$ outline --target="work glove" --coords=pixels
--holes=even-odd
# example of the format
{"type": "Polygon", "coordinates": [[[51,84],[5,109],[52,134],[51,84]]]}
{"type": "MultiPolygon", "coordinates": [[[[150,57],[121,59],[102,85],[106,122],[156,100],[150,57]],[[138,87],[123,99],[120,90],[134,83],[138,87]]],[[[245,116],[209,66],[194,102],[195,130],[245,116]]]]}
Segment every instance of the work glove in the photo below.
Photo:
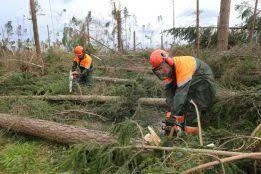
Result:
{"type": "Polygon", "coordinates": [[[165,132],[165,135],[173,136],[174,133],[178,134],[181,133],[184,128],[184,116],[177,116],[171,115],[171,112],[167,112],[166,117],[164,122],[163,120],[164,126],[163,124],[162,128],[165,132]]]}

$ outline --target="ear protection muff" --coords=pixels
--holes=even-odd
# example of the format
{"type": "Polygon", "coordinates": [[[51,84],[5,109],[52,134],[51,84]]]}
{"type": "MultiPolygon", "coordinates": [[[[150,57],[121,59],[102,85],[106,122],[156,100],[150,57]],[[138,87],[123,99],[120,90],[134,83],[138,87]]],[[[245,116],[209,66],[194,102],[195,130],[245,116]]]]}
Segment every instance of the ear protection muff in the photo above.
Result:
{"type": "Polygon", "coordinates": [[[172,58],[168,57],[168,55],[164,52],[162,52],[161,55],[163,57],[164,63],[165,61],[168,65],[173,66],[174,63],[173,62],[172,58]]]}
{"type": "Polygon", "coordinates": [[[83,49],[82,53],[83,51],[83,54],[86,54],[86,49],[83,49]]]}
{"type": "Polygon", "coordinates": [[[164,60],[168,65],[173,66],[174,64],[172,58],[167,57],[167,58],[164,59],[164,60]]]}

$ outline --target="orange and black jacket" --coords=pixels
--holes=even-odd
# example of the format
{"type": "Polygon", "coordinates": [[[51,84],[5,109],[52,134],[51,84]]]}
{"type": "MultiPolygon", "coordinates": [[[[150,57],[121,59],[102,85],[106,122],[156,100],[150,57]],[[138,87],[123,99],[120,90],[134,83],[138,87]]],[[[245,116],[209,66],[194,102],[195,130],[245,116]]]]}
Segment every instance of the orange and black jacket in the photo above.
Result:
{"type": "Polygon", "coordinates": [[[82,75],[89,75],[89,72],[92,70],[93,66],[92,60],[91,56],[90,56],[87,54],[84,55],[86,56],[82,59],[80,59],[76,56],[74,59],[72,67],[72,71],[75,71],[77,68],[77,66],[80,70],[82,75]]]}
{"type": "MultiPolygon", "coordinates": [[[[208,65],[202,61],[198,59],[191,56],[179,56],[173,57],[174,67],[175,71],[173,73],[173,77],[166,80],[165,79],[166,101],[171,109],[171,113],[174,115],[183,115],[185,111],[184,112],[184,108],[188,99],[192,97],[188,95],[194,95],[193,93],[197,93],[195,95],[199,95],[198,91],[194,91],[189,89],[193,89],[193,85],[197,84],[197,88],[202,89],[206,88],[206,84],[212,88],[213,88],[213,93],[215,93],[214,75],[213,75],[212,71],[208,65]],[[207,82],[202,84],[202,81],[207,82]]],[[[205,103],[209,103],[212,101],[202,101],[205,103]]],[[[212,100],[211,98],[207,100],[212,100]]],[[[201,94],[204,95],[206,94],[201,94]]]]}

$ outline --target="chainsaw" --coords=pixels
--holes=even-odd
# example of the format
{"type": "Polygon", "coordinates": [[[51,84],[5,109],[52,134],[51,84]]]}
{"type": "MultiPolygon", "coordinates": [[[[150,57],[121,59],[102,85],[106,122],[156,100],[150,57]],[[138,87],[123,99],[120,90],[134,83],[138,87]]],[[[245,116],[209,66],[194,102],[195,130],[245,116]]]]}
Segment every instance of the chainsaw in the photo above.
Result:
{"type": "Polygon", "coordinates": [[[72,92],[73,84],[73,80],[80,75],[79,74],[77,71],[72,72],[70,69],[69,76],[69,92],[71,93],[72,92]]]}
{"type": "Polygon", "coordinates": [[[71,93],[72,92],[73,78],[72,71],[70,69],[69,76],[69,92],[71,93]]]}

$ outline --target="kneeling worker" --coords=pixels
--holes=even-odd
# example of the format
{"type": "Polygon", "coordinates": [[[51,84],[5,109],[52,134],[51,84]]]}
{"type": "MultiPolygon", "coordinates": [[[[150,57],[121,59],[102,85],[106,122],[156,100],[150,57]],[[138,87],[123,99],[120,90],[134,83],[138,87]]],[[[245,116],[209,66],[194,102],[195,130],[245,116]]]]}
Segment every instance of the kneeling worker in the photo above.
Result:
{"type": "Polygon", "coordinates": [[[87,54],[83,47],[81,46],[76,46],[74,50],[74,53],[75,55],[72,67],[72,74],[74,79],[77,79],[77,82],[80,84],[86,84],[90,82],[91,75],[93,70],[93,65],[91,56],[87,54]],[[80,72],[80,73],[76,71],[77,67],[79,68],[80,72]]]}
{"type": "Polygon", "coordinates": [[[183,131],[194,134],[198,133],[197,118],[196,111],[194,106],[191,102],[191,100],[196,104],[198,108],[200,113],[208,108],[213,102],[215,98],[216,88],[215,90],[214,76],[211,69],[207,64],[200,60],[191,56],[179,56],[169,57],[168,53],[162,50],[158,49],[158,50],[153,51],[150,57],[150,63],[152,66],[152,70],[156,76],[157,75],[159,79],[164,80],[166,96],[166,101],[169,107],[169,111],[167,114],[165,122],[165,133],[169,134],[172,136],[174,132],[179,132],[183,131]]]}

